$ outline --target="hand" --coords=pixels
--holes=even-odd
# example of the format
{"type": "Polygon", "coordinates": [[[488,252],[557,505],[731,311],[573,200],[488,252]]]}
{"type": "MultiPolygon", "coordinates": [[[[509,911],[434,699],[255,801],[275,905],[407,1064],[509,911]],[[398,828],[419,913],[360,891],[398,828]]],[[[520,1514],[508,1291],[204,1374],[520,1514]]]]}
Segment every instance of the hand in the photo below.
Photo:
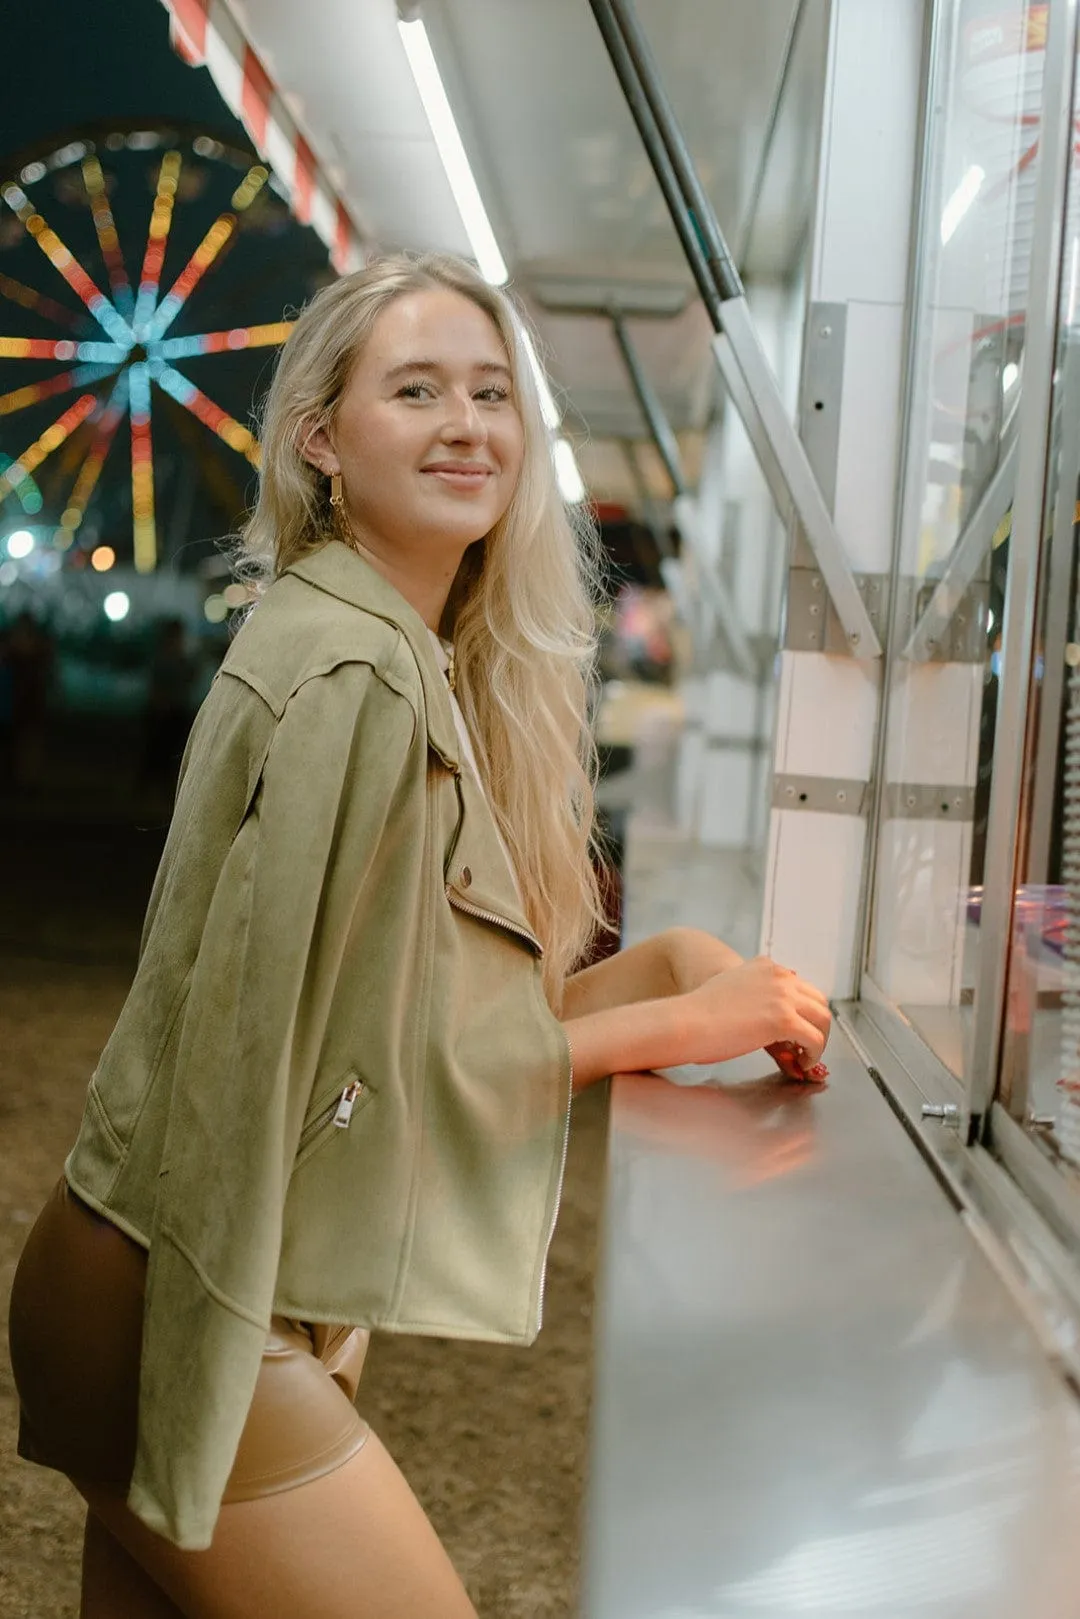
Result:
{"type": "Polygon", "coordinates": [[[765,956],[714,975],[684,997],[697,1027],[693,1044],[701,1052],[688,1060],[700,1063],[718,1062],[781,1042],[801,1048],[805,1055],[798,1060],[805,1073],[819,1062],[832,1024],[827,998],[815,987],[765,956]]]}
{"type": "Polygon", "coordinates": [[[804,1049],[786,1041],[770,1043],[763,1049],[772,1058],[780,1072],[789,1080],[823,1083],[828,1077],[829,1070],[822,1061],[811,1065],[804,1049]]]}

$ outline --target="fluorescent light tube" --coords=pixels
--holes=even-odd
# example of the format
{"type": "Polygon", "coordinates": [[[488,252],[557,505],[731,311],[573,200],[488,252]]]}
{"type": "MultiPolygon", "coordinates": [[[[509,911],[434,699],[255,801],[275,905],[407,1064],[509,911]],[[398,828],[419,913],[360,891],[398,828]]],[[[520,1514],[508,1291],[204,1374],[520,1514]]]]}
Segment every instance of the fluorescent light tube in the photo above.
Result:
{"type": "Polygon", "coordinates": [[[551,447],[559,488],[564,500],[572,504],[577,504],[585,499],[586,491],[576,460],[572,446],[566,437],[553,438],[551,447]]]}
{"type": "Polygon", "coordinates": [[[521,335],[538,393],[543,419],[549,430],[554,431],[560,427],[561,416],[552,394],[548,379],[537,355],[531,334],[527,330],[523,330],[521,335]]]}
{"type": "Polygon", "coordinates": [[[490,284],[501,285],[507,281],[508,273],[467,157],[423,22],[418,19],[411,21],[398,20],[398,29],[423,106],[474,257],[482,275],[490,284]]]}

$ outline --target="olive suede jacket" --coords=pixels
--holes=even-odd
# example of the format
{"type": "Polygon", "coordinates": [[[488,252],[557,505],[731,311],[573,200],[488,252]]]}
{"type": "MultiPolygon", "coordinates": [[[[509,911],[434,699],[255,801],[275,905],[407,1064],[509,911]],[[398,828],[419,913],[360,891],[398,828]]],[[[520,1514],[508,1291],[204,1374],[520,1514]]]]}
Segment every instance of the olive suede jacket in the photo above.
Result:
{"type": "Polygon", "coordinates": [[[545,1263],[561,1189],[572,1067],[567,1039],[542,990],[539,946],[523,913],[489,807],[460,753],[448,692],[423,621],[398,592],[355,552],[333,540],[276,579],[236,636],[197,717],[186,751],[170,830],[148,909],[136,977],[90,1084],[84,1119],[65,1171],[75,1191],[149,1250],[136,1460],[128,1504],[146,1524],[185,1548],[208,1546],[252,1394],[271,1314],[404,1332],[529,1343],[539,1331],[545,1263]]]}

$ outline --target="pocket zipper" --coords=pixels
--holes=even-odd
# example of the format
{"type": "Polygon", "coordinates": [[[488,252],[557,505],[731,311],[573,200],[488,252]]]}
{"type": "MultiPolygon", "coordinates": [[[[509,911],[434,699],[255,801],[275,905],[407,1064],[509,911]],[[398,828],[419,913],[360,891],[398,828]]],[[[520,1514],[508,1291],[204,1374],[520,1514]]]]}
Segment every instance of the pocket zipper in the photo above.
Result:
{"type": "Polygon", "coordinates": [[[542,957],[544,952],[543,946],[532,932],[498,913],[479,907],[461,898],[448,883],[445,888],[446,898],[452,906],[462,912],[478,919],[492,923],[528,942],[535,950],[538,957],[542,957]]]}
{"type": "Polygon", "coordinates": [[[357,1080],[353,1080],[344,1087],[333,1116],[333,1125],[339,1128],[347,1129],[350,1123],[355,1104],[364,1088],[363,1083],[357,1080]]]}

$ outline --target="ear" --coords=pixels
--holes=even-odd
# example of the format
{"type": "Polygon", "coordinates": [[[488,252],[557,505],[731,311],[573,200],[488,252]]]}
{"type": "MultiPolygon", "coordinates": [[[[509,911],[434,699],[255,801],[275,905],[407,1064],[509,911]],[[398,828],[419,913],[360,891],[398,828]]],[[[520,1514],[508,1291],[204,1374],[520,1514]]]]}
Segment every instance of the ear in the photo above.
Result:
{"type": "Polygon", "coordinates": [[[301,456],[318,470],[329,476],[340,472],[341,468],[333,443],[326,429],[320,426],[306,432],[302,430],[299,439],[299,447],[301,456]]]}

